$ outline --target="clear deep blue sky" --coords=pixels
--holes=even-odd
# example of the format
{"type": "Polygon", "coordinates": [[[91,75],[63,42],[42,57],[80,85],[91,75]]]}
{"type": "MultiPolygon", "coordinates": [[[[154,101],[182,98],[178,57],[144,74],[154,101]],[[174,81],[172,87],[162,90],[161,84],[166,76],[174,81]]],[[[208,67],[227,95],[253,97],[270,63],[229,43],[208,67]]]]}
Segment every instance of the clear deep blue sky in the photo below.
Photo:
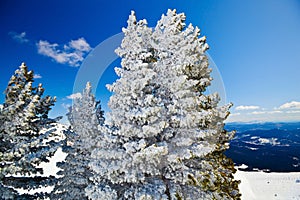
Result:
{"type": "MultiPolygon", "coordinates": [[[[226,91],[227,102],[234,102],[234,107],[230,110],[233,114],[229,121],[295,121],[300,120],[300,24],[300,1],[292,0],[247,0],[243,1],[235,0],[221,1],[217,0],[202,1],[204,0],[174,1],[169,0],[161,1],[120,1],[113,0],[109,1],[91,0],[87,1],[71,0],[60,1],[56,0],[37,1],[33,0],[1,0],[0,7],[0,70],[1,74],[0,85],[0,90],[4,91],[10,77],[23,60],[40,77],[36,79],[36,83],[42,82],[46,89],[45,93],[50,95],[57,96],[58,101],[50,116],[64,115],[66,111],[65,107],[72,102],[66,97],[73,93],[73,84],[81,63],[77,61],[77,67],[70,62],[59,60],[63,56],[68,56],[63,52],[71,53],[69,41],[83,39],[92,49],[108,38],[120,32],[122,27],[126,26],[126,22],[131,10],[135,11],[138,19],[146,18],[150,26],[155,26],[157,20],[170,8],[186,14],[187,22],[199,27],[202,35],[206,35],[210,48],[208,52],[218,67],[222,77],[226,91]],[[38,45],[40,41],[46,42],[47,52],[43,54],[38,52],[38,45]],[[63,47],[68,44],[69,49],[63,47]]],[[[106,103],[109,95],[104,86],[107,83],[112,83],[116,77],[111,66],[106,72],[97,88],[96,97],[102,101],[103,107],[107,109],[106,103]]],[[[88,55],[87,51],[78,53],[83,58],[88,55]]],[[[0,95],[0,103],[4,102],[4,95],[0,95]]],[[[112,65],[119,66],[119,59],[112,65]]]]}

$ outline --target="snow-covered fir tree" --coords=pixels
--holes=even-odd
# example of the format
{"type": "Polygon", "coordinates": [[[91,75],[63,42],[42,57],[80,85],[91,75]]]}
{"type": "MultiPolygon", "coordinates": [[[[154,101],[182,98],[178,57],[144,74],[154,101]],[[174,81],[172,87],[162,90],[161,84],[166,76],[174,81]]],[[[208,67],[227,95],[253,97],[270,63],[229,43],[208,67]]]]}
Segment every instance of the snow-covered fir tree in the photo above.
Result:
{"type": "Polygon", "coordinates": [[[125,36],[120,47],[115,51],[122,59],[120,68],[115,69],[120,78],[114,83],[108,87],[113,93],[110,99],[109,104],[111,111],[108,115],[110,129],[103,128],[97,144],[98,148],[91,153],[93,158],[90,165],[97,174],[94,187],[88,193],[90,199],[193,199],[239,199],[238,181],[233,180],[234,167],[231,160],[222,153],[228,148],[228,141],[233,137],[233,133],[224,131],[224,121],[229,114],[230,105],[218,106],[220,99],[218,94],[208,94],[204,92],[211,82],[209,63],[205,52],[208,48],[205,36],[200,37],[200,29],[191,25],[186,26],[184,13],[177,14],[175,10],[168,10],[167,15],[163,15],[154,29],[148,27],[146,20],[137,21],[133,11],[129,17],[127,28],[122,28],[125,36]]]}
{"type": "Polygon", "coordinates": [[[72,107],[67,115],[71,126],[71,128],[65,132],[66,137],[64,144],[63,151],[68,154],[64,162],[58,163],[58,166],[63,170],[58,173],[61,177],[60,177],[51,195],[50,199],[61,199],[65,200],[82,199],[87,199],[85,188],[91,184],[90,178],[92,177],[92,171],[89,167],[90,157],[92,151],[95,147],[95,140],[98,134],[98,126],[104,124],[104,114],[101,109],[100,102],[95,100],[95,97],[92,92],[90,83],[87,83],[86,87],[79,98],[74,99],[72,107]]]}
{"type": "Polygon", "coordinates": [[[0,199],[25,199],[36,198],[43,195],[42,193],[33,195],[20,195],[16,192],[15,188],[33,189],[48,185],[52,182],[52,178],[42,177],[43,169],[37,166],[42,162],[48,162],[50,157],[54,154],[60,144],[56,139],[57,134],[55,131],[54,123],[60,118],[54,119],[49,119],[48,114],[55,101],[55,97],[47,96],[43,97],[44,89],[40,83],[37,87],[33,87],[34,76],[33,71],[29,71],[24,62],[11,78],[5,91],[5,101],[0,112],[0,189],[0,199]]]}

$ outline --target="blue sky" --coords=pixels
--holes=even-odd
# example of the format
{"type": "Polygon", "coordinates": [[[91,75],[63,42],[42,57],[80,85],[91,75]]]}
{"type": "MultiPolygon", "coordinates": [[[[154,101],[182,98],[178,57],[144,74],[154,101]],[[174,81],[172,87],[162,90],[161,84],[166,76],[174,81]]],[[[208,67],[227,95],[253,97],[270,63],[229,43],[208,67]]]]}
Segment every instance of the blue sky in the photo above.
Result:
{"type": "MultiPolygon", "coordinates": [[[[131,10],[135,11],[138,19],[146,18],[150,26],[155,26],[157,20],[170,8],[186,14],[187,22],[199,27],[202,35],[206,36],[210,48],[208,52],[216,64],[221,75],[226,92],[226,101],[235,103],[229,121],[300,121],[300,80],[300,2],[295,0],[249,0],[241,1],[237,0],[219,1],[215,0],[205,1],[200,0],[156,1],[102,1],[98,0],[82,1],[77,0],[69,1],[47,0],[43,1],[27,0],[2,0],[0,4],[0,69],[1,73],[0,90],[4,91],[10,77],[19,65],[24,62],[37,74],[36,83],[42,82],[46,89],[45,93],[57,97],[57,102],[51,113],[52,117],[65,114],[67,106],[71,104],[74,83],[79,71],[88,55],[102,42],[121,32],[121,28],[126,26],[126,22],[131,10]]],[[[104,85],[113,82],[116,78],[112,67],[118,66],[120,61],[116,60],[106,70],[95,90],[97,99],[101,100],[105,110],[109,94],[104,85]]],[[[4,102],[4,95],[0,95],[0,103],[4,102]]]]}

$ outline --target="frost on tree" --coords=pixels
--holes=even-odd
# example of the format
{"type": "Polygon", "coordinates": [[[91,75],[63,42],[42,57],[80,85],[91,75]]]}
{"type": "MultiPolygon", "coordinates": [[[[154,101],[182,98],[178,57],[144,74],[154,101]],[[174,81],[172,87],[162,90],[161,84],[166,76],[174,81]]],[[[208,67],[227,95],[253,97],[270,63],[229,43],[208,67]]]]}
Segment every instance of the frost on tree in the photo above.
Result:
{"type": "MultiPolygon", "coordinates": [[[[42,162],[48,162],[49,157],[53,155],[58,147],[58,142],[54,139],[57,135],[55,132],[54,123],[59,119],[49,119],[48,114],[56,99],[49,96],[43,97],[44,89],[40,83],[37,87],[33,87],[33,72],[28,70],[26,65],[23,63],[11,78],[5,91],[5,101],[0,112],[0,195],[0,199],[28,199],[30,195],[19,195],[14,188],[33,189],[49,185],[52,179],[38,175],[43,173],[43,169],[37,166],[42,162]]],[[[42,194],[36,194],[35,197],[42,196],[42,194]]]]}
{"type": "Polygon", "coordinates": [[[111,111],[108,115],[108,124],[111,128],[103,128],[98,141],[98,149],[92,152],[93,161],[89,164],[97,174],[94,188],[88,191],[88,195],[92,199],[239,199],[238,181],[233,180],[234,169],[232,161],[222,153],[228,148],[228,141],[233,137],[233,133],[224,131],[224,120],[228,117],[230,105],[218,106],[219,98],[218,94],[205,94],[204,92],[211,82],[209,63],[205,52],[208,48],[205,36],[200,37],[200,29],[191,25],[186,26],[184,13],[177,14],[175,10],[168,10],[167,15],[163,15],[154,29],[148,27],[146,20],[137,21],[133,11],[129,17],[127,28],[122,28],[125,36],[120,47],[115,51],[122,59],[120,68],[116,68],[116,72],[120,78],[114,83],[108,87],[113,93],[110,99],[109,104],[111,111]]]}
{"type": "Polygon", "coordinates": [[[92,92],[90,83],[87,83],[86,87],[79,98],[74,99],[72,107],[67,115],[71,126],[71,128],[65,132],[66,137],[64,144],[63,151],[68,154],[65,161],[57,165],[63,169],[57,175],[61,175],[51,195],[51,199],[62,199],[66,200],[81,199],[87,199],[85,188],[92,183],[90,179],[92,175],[92,171],[88,166],[90,159],[90,155],[95,146],[95,139],[98,134],[98,126],[104,123],[103,111],[101,109],[100,102],[95,100],[95,97],[92,92]]]}

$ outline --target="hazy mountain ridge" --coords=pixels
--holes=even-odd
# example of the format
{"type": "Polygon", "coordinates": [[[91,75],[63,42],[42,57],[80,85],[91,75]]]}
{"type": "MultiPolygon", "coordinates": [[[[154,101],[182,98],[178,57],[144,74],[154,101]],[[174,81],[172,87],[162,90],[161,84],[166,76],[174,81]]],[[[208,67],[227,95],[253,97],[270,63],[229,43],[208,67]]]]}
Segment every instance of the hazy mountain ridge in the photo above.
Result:
{"type": "Polygon", "coordinates": [[[243,169],[247,171],[259,170],[275,172],[300,172],[300,154],[299,150],[300,146],[300,122],[293,122],[283,123],[285,122],[275,123],[270,122],[266,123],[259,123],[249,124],[231,123],[226,125],[227,130],[236,130],[237,132],[235,137],[230,144],[230,149],[225,153],[231,158],[232,158],[236,165],[246,164],[249,168],[243,169]]]}

